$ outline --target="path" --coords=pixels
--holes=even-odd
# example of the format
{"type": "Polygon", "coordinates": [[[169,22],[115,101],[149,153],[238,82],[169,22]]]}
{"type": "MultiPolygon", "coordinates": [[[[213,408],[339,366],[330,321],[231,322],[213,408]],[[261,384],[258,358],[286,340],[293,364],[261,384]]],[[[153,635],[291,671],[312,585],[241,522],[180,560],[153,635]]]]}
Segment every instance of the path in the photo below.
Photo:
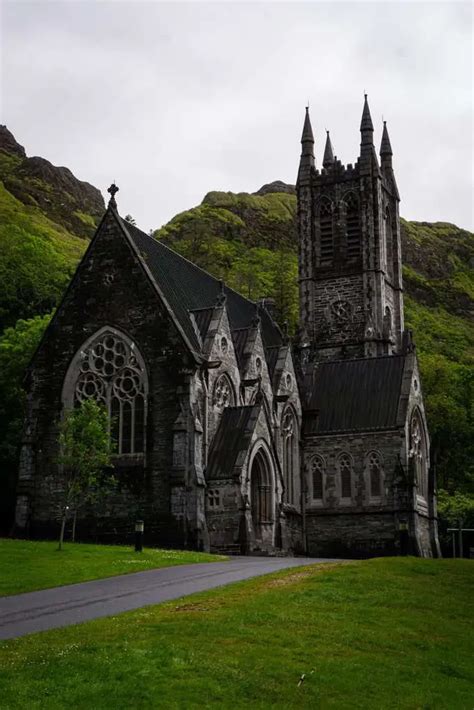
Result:
{"type": "Polygon", "coordinates": [[[98,580],[6,597],[0,597],[0,639],[14,638],[31,633],[78,623],[127,611],[181,597],[187,595],[284,569],[303,565],[335,561],[310,558],[234,557],[227,562],[195,564],[150,570],[98,580]]]}

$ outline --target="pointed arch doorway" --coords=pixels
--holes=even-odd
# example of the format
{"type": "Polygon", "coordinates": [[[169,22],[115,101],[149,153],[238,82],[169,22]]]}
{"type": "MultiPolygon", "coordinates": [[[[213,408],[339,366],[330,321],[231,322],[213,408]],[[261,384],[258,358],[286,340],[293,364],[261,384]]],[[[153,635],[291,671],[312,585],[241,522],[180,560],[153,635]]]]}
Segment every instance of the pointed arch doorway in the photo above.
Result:
{"type": "Polygon", "coordinates": [[[255,540],[258,545],[264,546],[273,545],[274,511],[274,477],[271,463],[264,449],[260,448],[254,456],[251,464],[250,479],[250,502],[251,514],[255,540]]]}

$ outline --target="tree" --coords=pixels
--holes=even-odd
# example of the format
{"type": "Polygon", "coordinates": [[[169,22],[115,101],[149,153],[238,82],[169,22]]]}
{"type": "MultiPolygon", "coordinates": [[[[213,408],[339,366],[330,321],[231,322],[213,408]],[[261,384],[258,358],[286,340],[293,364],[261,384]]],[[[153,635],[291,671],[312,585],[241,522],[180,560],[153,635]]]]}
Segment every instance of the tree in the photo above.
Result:
{"type": "Polygon", "coordinates": [[[62,549],[66,521],[69,513],[86,503],[95,501],[109,492],[115,482],[112,472],[110,439],[108,429],[108,414],[104,407],[91,398],[83,402],[78,408],[68,411],[60,425],[60,454],[58,458],[61,474],[61,525],[58,550],[62,549]]]}
{"type": "Polygon", "coordinates": [[[7,328],[0,337],[0,534],[7,534],[13,521],[15,487],[18,469],[18,458],[24,413],[25,393],[22,384],[27,366],[50,320],[51,314],[26,320],[19,320],[14,327],[7,328]]]}

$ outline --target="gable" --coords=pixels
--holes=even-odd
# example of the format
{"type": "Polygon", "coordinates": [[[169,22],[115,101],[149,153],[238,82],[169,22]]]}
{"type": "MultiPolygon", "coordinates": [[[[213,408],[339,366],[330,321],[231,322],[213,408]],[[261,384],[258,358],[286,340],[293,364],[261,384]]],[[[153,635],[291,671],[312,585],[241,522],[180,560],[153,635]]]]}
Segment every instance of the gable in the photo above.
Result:
{"type": "Polygon", "coordinates": [[[144,322],[154,322],[154,348],[156,353],[169,345],[170,337],[182,351],[185,344],[164,301],[147,273],[146,268],[126,233],[122,230],[120,222],[113,210],[109,209],[104,216],[77,269],[31,361],[29,369],[33,367],[40,352],[46,348],[46,355],[53,363],[67,355],[71,357],[88,337],[103,325],[113,325],[130,335],[140,329],[144,322]]]}

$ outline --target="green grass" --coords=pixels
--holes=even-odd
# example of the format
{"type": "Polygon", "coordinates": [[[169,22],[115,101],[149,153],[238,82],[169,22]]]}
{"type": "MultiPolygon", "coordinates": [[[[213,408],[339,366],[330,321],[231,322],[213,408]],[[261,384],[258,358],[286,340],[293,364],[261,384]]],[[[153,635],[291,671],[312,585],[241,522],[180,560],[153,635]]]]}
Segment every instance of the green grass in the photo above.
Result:
{"type": "Polygon", "coordinates": [[[65,543],[62,552],[57,552],[57,542],[42,542],[6,539],[0,539],[0,596],[20,593],[151,569],[191,563],[221,561],[228,558],[220,556],[187,551],[181,551],[145,548],[142,553],[136,553],[132,547],[69,543],[65,543]]]}
{"type": "Polygon", "coordinates": [[[264,708],[437,709],[472,709],[474,696],[473,641],[470,598],[474,579],[474,566],[470,561],[385,558],[350,564],[292,570],[142,610],[0,644],[1,665],[0,692],[2,709],[106,708],[264,708]]]}

